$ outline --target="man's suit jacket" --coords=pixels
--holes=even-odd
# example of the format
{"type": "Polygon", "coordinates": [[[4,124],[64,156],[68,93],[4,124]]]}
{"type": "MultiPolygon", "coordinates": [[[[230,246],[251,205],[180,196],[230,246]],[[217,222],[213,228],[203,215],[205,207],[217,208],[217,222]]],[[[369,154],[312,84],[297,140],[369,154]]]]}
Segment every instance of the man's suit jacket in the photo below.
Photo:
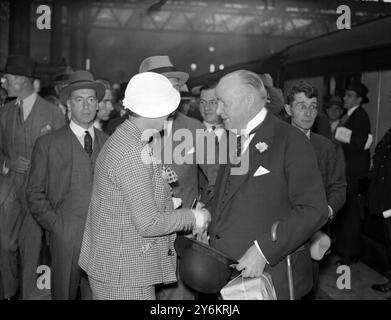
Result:
{"type": "Polygon", "coordinates": [[[357,180],[361,178],[366,178],[368,174],[370,165],[370,150],[363,150],[370,133],[370,120],[365,110],[360,106],[352,113],[343,126],[351,130],[352,132],[350,143],[343,143],[342,145],[345,157],[346,165],[346,175],[347,181],[352,180],[357,180]]]}
{"type": "MultiPolygon", "coordinates": [[[[33,124],[32,131],[32,141],[34,141],[40,136],[61,128],[65,123],[65,119],[59,108],[43,99],[38,95],[30,114],[29,117],[33,117],[32,120],[33,124]]],[[[4,161],[18,156],[15,152],[14,146],[15,124],[17,117],[18,108],[15,104],[16,100],[14,100],[4,106],[0,111],[0,165],[3,166],[4,161]]],[[[12,172],[10,174],[12,177],[12,172]]]]}
{"type": "MultiPolygon", "coordinates": [[[[168,163],[177,174],[178,176],[178,181],[173,186],[173,193],[175,197],[181,198],[184,207],[190,207],[194,199],[198,197],[200,192],[198,179],[199,169],[208,179],[211,175],[213,170],[213,165],[207,165],[205,159],[203,159],[203,163],[197,164],[197,155],[196,151],[201,148],[197,145],[196,130],[205,130],[204,125],[199,121],[189,117],[178,111],[173,122],[170,137],[164,137],[172,142],[172,153],[173,151],[172,163],[168,163]],[[185,151],[189,157],[190,163],[178,163],[178,159],[175,158],[176,148],[184,142],[186,138],[182,137],[180,141],[175,141],[173,138],[176,131],[181,129],[187,129],[191,134],[192,142],[192,146],[188,146],[185,151]]],[[[164,163],[166,163],[165,158],[161,157],[164,163]]],[[[166,143],[162,149],[163,150],[167,147],[166,143]]],[[[181,159],[184,155],[183,153],[180,155],[181,159]]]]}
{"type": "MultiPolygon", "coordinates": [[[[15,99],[0,109],[0,179],[6,179],[7,181],[2,182],[2,186],[0,194],[0,202],[2,202],[6,197],[15,187],[14,183],[16,172],[9,170],[5,176],[3,172],[3,166],[5,161],[17,157],[18,155],[16,151],[14,142],[15,138],[15,125],[18,120],[18,108],[15,104],[17,99],[15,99]]],[[[65,119],[60,110],[54,105],[37,95],[37,98],[30,113],[29,117],[32,117],[32,122],[31,141],[35,142],[37,138],[60,128],[65,124],[65,119]]]]}
{"type": "Polygon", "coordinates": [[[310,136],[310,141],[315,151],[319,167],[327,196],[328,205],[333,209],[333,214],[336,214],[341,209],[345,202],[346,198],[345,162],[343,154],[341,149],[336,149],[332,142],[328,139],[311,131],[310,136]]]}
{"type": "MultiPolygon", "coordinates": [[[[59,215],[58,211],[62,204],[66,196],[70,191],[73,168],[73,166],[78,164],[73,163],[72,139],[76,138],[68,125],[52,133],[39,138],[36,142],[32,157],[31,168],[26,191],[32,214],[41,226],[47,231],[52,232],[59,215]]],[[[107,137],[104,133],[94,128],[95,132],[94,145],[93,149],[100,150],[106,141],[107,137]]],[[[61,208],[61,214],[63,219],[67,219],[72,212],[67,212],[67,208],[61,208]]]]}
{"type": "Polygon", "coordinates": [[[249,156],[249,170],[245,175],[230,176],[230,165],[221,165],[216,183],[216,194],[210,205],[212,219],[209,231],[211,245],[234,259],[240,259],[256,239],[264,255],[270,264],[266,265],[265,271],[271,274],[278,299],[288,299],[289,295],[286,262],[285,257],[292,252],[293,275],[296,297],[300,297],[309,292],[312,287],[312,267],[308,243],[309,238],[327,221],[328,211],[324,188],[312,146],[306,137],[297,129],[277,119],[269,112],[262,124],[255,129],[255,135],[246,151],[249,156]],[[272,242],[271,227],[276,221],[280,221],[277,230],[277,241],[272,242]],[[259,142],[265,142],[269,147],[261,153],[255,146],[259,142]],[[260,165],[270,171],[266,174],[254,176],[260,165]]]}
{"type": "Polygon", "coordinates": [[[391,185],[391,127],[376,146],[373,158],[373,165],[370,174],[370,180],[368,202],[369,211],[373,214],[381,214],[385,211],[391,209],[391,199],[390,195],[391,185]]]}

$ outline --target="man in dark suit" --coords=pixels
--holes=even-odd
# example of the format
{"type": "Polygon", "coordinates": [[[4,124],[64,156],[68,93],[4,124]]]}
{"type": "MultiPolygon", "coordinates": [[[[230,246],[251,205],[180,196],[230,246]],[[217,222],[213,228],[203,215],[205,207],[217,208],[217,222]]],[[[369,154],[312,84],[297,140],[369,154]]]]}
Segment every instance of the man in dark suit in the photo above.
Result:
{"type": "MultiPolygon", "coordinates": [[[[346,186],[344,157],[341,149],[336,149],[331,141],[323,136],[312,132],[312,127],[317,116],[317,105],[318,93],[316,88],[305,82],[298,82],[289,89],[287,95],[287,103],[285,107],[287,114],[291,116],[291,124],[305,134],[310,141],[314,149],[321,174],[326,193],[329,211],[329,220],[330,222],[342,207],[345,202],[346,196],[346,186]]],[[[317,262],[322,259],[323,255],[327,249],[323,249],[319,256],[313,256],[314,286],[313,294],[315,294],[317,286],[319,270],[319,266],[317,262]]],[[[323,229],[330,237],[330,224],[327,224],[323,229]]],[[[316,245],[315,240],[311,242],[314,247],[316,245]]],[[[322,236],[319,232],[315,238],[322,236]]]]}
{"type": "MultiPolygon", "coordinates": [[[[249,71],[241,70],[225,75],[220,81],[216,89],[216,96],[219,101],[218,113],[222,116],[226,128],[240,137],[236,152],[240,160],[240,168],[249,168],[244,173],[233,164],[221,165],[215,186],[217,191],[209,207],[213,218],[209,229],[211,246],[221,251],[232,258],[238,260],[237,270],[242,271],[242,277],[258,277],[265,271],[271,275],[278,299],[286,299],[290,298],[288,281],[286,256],[290,256],[294,297],[299,298],[310,292],[313,284],[311,260],[308,243],[309,238],[327,221],[327,203],[324,189],[315,154],[309,141],[300,131],[274,117],[266,108],[266,91],[259,76],[249,71]]],[[[231,160],[235,156],[230,148],[231,160]]]]}
{"type": "MultiPolygon", "coordinates": [[[[390,261],[391,261],[391,199],[390,195],[391,185],[391,127],[377,145],[375,151],[373,158],[373,164],[369,175],[370,179],[368,198],[368,207],[371,214],[382,215],[384,218],[383,222],[384,226],[384,234],[386,239],[386,243],[390,261]]],[[[387,282],[382,284],[375,284],[371,287],[376,291],[385,292],[391,292],[391,279],[387,282]]]]}
{"type": "Polygon", "coordinates": [[[5,69],[4,85],[9,97],[15,97],[16,99],[6,104],[0,111],[0,179],[4,180],[2,184],[2,194],[6,197],[7,207],[0,216],[2,228],[1,233],[1,254],[3,259],[2,270],[5,298],[9,298],[16,294],[19,286],[21,298],[27,299],[36,287],[37,269],[39,262],[43,231],[28,212],[28,206],[25,194],[26,181],[29,173],[32,149],[37,138],[61,127],[65,124],[65,120],[60,110],[39,96],[35,91],[32,84],[35,65],[34,61],[29,57],[16,55],[9,55],[5,69]],[[21,273],[18,277],[18,264],[20,264],[21,273]]]}
{"type": "Polygon", "coordinates": [[[341,142],[345,158],[346,168],[347,190],[346,203],[343,209],[335,221],[336,233],[336,251],[341,257],[340,264],[349,265],[357,261],[360,256],[360,234],[361,214],[363,211],[359,198],[359,183],[360,179],[367,178],[370,165],[370,153],[369,149],[371,140],[370,131],[370,121],[368,115],[362,106],[362,104],[370,102],[367,96],[368,90],[365,85],[359,82],[352,82],[347,88],[344,98],[344,106],[347,110],[347,113],[342,120],[342,125],[336,129],[335,139],[341,142]]]}
{"type": "Polygon", "coordinates": [[[299,82],[292,87],[288,92],[287,97],[287,104],[285,107],[287,114],[291,116],[291,124],[305,134],[310,141],[314,149],[324,185],[327,197],[329,210],[329,219],[331,220],[342,207],[345,202],[346,196],[345,164],[343,154],[338,154],[331,141],[323,136],[312,132],[312,127],[317,116],[317,105],[318,93],[316,88],[305,82],[299,82]]]}
{"type": "Polygon", "coordinates": [[[105,87],[100,83],[95,82],[92,75],[87,71],[76,71],[70,76],[67,86],[62,89],[60,96],[62,104],[67,105],[71,118],[70,125],[37,140],[32,157],[31,170],[26,191],[32,214],[38,222],[50,235],[50,249],[52,258],[51,273],[51,291],[53,299],[76,299],[80,286],[82,299],[91,298],[85,277],[82,282],[82,271],[78,265],[81,244],[88,207],[90,202],[95,161],[107,137],[104,133],[93,127],[94,121],[98,107],[98,103],[105,96],[105,87]]]}
{"type": "MultiPolygon", "coordinates": [[[[211,162],[218,157],[218,145],[220,141],[226,133],[223,122],[220,116],[216,113],[218,104],[215,94],[215,90],[218,82],[210,81],[200,89],[199,109],[203,120],[203,124],[207,132],[213,135],[215,146],[215,152],[212,154],[207,154],[211,162]]],[[[203,196],[207,201],[214,195],[214,187],[219,167],[216,159],[216,165],[212,166],[208,177],[205,176],[202,172],[199,176],[199,181],[204,192],[203,196]]]]}

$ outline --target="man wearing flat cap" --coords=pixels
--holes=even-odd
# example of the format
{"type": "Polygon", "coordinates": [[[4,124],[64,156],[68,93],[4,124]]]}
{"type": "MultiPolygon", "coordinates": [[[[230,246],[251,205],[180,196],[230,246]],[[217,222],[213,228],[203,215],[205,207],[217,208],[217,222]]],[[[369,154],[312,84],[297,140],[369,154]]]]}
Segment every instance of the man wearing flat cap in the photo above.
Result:
{"type": "Polygon", "coordinates": [[[7,60],[6,67],[3,71],[5,80],[3,86],[7,90],[8,96],[16,99],[6,104],[0,111],[0,174],[2,197],[1,201],[0,228],[1,238],[0,245],[2,262],[0,266],[3,280],[5,298],[9,298],[17,293],[19,280],[22,298],[28,298],[36,286],[37,268],[40,254],[42,233],[41,229],[28,212],[28,206],[25,195],[26,182],[30,168],[31,153],[35,142],[38,137],[60,128],[65,124],[65,120],[59,109],[42,98],[34,91],[32,81],[34,74],[35,63],[30,57],[17,55],[10,55],[7,60]],[[21,280],[18,276],[18,251],[19,251],[21,271],[21,280]]]}
{"type": "Polygon", "coordinates": [[[73,300],[78,297],[79,287],[82,299],[90,298],[86,274],[84,278],[78,263],[84,226],[88,208],[90,202],[95,162],[107,136],[93,126],[99,102],[105,96],[105,88],[103,84],[96,82],[90,72],[82,70],[71,74],[66,86],[60,91],[60,99],[62,104],[67,106],[70,117],[70,124],[52,133],[37,140],[32,156],[31,169],[26,191],[32,215],[45,230],[49,232],[50,238],[49,242],[52,259],[51,272],[51,292],[53,300],[73,300]]]}
{"type": "Polygon", "coordinates": [[[360,232],[361,214],[362,210],[359,200],[359,183],[360,179],[367,178],[370,166],[370,153],[369,148],[371,143],[370,126],[370,121],[368,115],[361,105],[369,102],[367,95],[368,91],[367,87],[358,81],[354,81],[347,87],[344,98],[344,107],[348,111],[341,121],[341,126],[336,129],[335,138],[337,141],[341,142],[345,158],[347,187],[346,204],[337,217],[335,221],[336,233],[336,253],[341,257],[340,264],[349,265],[357,261],[360,256],[360,232]]]}

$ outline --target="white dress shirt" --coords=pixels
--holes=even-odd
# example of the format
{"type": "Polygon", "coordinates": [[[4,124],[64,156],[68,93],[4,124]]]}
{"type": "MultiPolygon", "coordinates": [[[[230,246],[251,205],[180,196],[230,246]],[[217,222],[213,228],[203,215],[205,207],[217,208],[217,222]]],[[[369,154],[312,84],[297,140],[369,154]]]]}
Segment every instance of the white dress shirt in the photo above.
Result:
{"type": "Polygon", "coordinates": [[[356,105],[358,106],[355,106],[351,108],[347,111],[347,116],[350,117],[351,115],[360,105],[356,105]]]}
{"type": "Polygon", "coordinates": [[[93,125],[95,128],[101,131],[103,131],[102,126],[101,120],[97,118],[96,118],[93,125]]]}
{"type": "MultiPolygon", "coordinates": [[[[255,132],[250,135],[249,135],[252,130],[253,130],[263,122],[268,112],[266,108],[264,107],[254,118],[249,121],[246,127],[244,134],[245,140],[242,147],[241,154],[245,152],[254,136],[255,136],[255,132]]],[[[241,135],[237,134],[237,137],[241,135]]]]}
{"type": "Polygon", "coordinates": [[[214,132],[218,139],[219,142],[221,138],[225,131],[223,123],[217,124],[212,124],[205,121],[203,121],[203,123],[206,128],[208,132],[214,132]],[[215,127],[214,129],[212,128],[215,127]]]}
{"type": "Polygon", "coordinates": [[[94,126],[92,125],[87,129],[84,128],[78,125],[74,122],[71,119],[70,125],[69,123],[70,128],[75,135],[82,146],[84,149],[84,139],[86,134],[85,131],[88,131],[90,134],[92,138],[92,147],[94,144],[95,133],[94,130],[94,126]]]}
{"type": "MultiPolygon", "coordinates": [[[[23,109],[24,121],[26,120],[31,112],[35,102],[36,102],[37,97],[37,93],[35,92],[34,91],[31,95],[22,100],[23,102],[23,109]]],[[[18,99],[17,102],[18,104],[18,99]]]]}

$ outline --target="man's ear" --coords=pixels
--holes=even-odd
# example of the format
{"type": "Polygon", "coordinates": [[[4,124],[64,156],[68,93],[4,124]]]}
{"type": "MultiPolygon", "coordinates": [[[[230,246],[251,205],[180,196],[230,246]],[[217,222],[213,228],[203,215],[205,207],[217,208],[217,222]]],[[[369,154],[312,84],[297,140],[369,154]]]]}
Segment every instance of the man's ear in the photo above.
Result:
{"type": "Polygon", "coordinates": [[[289,104],[285,104],[284,106],[286,113],[290,116],[292,116],[291,106],[289,104]]]}
{"type": "Polygon", "coordinates": [[[70,101],[68,98],[66,103],[67,105],[67,109],[68,113],[71,113],[70,101]]]}
{"type": "Polygon", "coordinates": [[[252,106],[254,103],[254,94],[252,93],[249,94],[245,96],[245,101],[248,107],[249,105],[249,107],[252,106]]]}

